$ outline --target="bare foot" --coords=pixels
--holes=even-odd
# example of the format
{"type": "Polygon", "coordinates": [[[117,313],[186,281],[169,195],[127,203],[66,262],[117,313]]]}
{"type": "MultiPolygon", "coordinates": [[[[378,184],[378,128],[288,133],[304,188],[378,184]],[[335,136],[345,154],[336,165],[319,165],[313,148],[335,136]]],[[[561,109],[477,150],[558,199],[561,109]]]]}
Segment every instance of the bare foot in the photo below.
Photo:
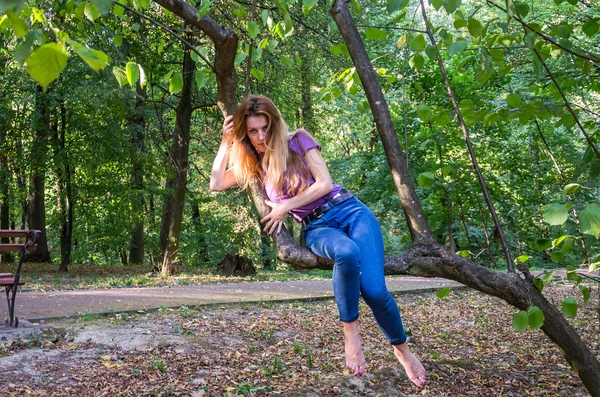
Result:
{"type": "Polygon", "coordinates": [[[345,346],[346,367],[356,376],[362,376],[366,371],[366,363],[363,352],[358,328],[358,320],[351,323],[343,323],[345,346]]]}
{"type": "Polygon", "coordinates": [[[425,386],[426,382],[426,371],[425,369],[419,360],[409,349],[407,343],[399,345],[393,345],[394,352],[396,356],[404,368],[409,378],[416,386],[421,387],[425,386]]]}

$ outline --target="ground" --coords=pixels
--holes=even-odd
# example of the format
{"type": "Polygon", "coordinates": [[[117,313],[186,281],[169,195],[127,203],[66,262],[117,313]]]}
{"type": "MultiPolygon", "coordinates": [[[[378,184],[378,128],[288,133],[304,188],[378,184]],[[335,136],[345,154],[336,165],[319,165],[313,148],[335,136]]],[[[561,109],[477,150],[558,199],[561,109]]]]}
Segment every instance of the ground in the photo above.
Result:
{"type": "MultiPolygon", "coordinates": [[[[342,395],[393,396],[418,395],[441,396],[589,396],[575,374],[569,369],[558,348],[539,330],[517,333],[510,324],[515,310],[500,300],[476,292],[460,291],[441,299],[432,294],[418,295],[402,295],[397,298],[406,327],[412,334],[411,348],[423,361],[429,376],[429,384],[422,391],[410,384],[365,305],[361,306],[361,326],[368,371],[365,377],[354,377],[344,371],[343,342],[334,302],[330,301],[228,306],[224,307],[167,309],[130,315],[118,314],[100,318],[88,317],[29,325],[25,324],[16,331],[0,331],[0,373],[1,395],[94,396],[232,396],[245,395],[330,396],[342,395]]],[[[571,321],[590,348],[600,357],[600,322],[597,316],[599,290],[596,286],[592,291],[592,299],[580,307],[577,317],[571,321]]],[[[557,287],[548,293],[551,300],[559,305],[565,296],[575,296],[582,304],[579,289],[557,287]]]]}

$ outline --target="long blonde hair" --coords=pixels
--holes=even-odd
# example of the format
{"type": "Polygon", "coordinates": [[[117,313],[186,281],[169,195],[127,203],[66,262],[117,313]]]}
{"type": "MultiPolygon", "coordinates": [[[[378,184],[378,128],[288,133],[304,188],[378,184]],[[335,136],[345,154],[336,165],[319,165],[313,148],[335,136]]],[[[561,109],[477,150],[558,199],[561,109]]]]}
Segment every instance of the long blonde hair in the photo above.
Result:
{"type": "Polygon", "coordinates": [[[288,191],[293,195],[297,195],[306,189],[309,185],[310,174],[304,158],[296,152],[288,150],[289,139],[293,137],[275,104],[267,97],[259,95],[253,95],[244,99],[233,116],[234,133],[235,137],[230,153],[229,159],[238,183],[244,189],[248,188],[251,182],[258,179],[264,184],[273,185],[277,192],[281,193],[285,184],[288,191]],[[257,116],[262,114],[267,120],[266,150],[261,157],[251,143],[247,135],[246,120],[248,116],[257,116]]]}

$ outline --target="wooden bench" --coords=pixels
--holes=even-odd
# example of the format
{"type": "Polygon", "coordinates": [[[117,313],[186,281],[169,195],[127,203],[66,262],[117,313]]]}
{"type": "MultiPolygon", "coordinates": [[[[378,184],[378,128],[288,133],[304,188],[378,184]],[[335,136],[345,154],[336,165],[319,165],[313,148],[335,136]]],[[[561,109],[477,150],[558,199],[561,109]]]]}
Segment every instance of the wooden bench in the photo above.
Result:
{"type": "Polygon", "coordinates": [[[20,278],[20,273],[24,257],[27,253],[36,249],[37,247],[36,243],[39,235],[41,232],[37,230],[0,230],[0,239],[4,239],[9,238],[17,241],[21,240],[21,242],[5,243],[0,243],[0,252],[20,252],[20,258],[15,273],[0,273],[0,287],[4,286],[5,288],[8,306],[8,318],[6,322],[9,326],[18,327],[18,319],[15,315],[15,302],[18,286],[22,285],[26,282],[20,278]]]}

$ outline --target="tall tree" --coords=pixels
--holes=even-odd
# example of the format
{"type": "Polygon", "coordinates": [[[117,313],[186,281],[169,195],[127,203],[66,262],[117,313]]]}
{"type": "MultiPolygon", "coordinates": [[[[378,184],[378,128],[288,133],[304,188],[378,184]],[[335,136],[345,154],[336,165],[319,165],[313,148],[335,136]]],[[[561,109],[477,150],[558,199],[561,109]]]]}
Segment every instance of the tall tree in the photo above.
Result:
{"type": "Polygon", "coordinates": [[[146,101],[147,97],[146,88],[138,81],[136,84],[136,97],[135,108],[128,120],[128,125],[132,154],[131,176],[130,176],[132,192],[131,207],[131,224],[130,239],[129,262],[133,264],[141,264],[144,260],[144,170],[144,160],[146,152],[145,137],[145,121],[146,101]]]}
{"type": "MultiPolygon", "coordinates": [[[[162,275],[171,275],[177,272],[178,253],[184,208],[187,183],[187,176],[189,165],[189,157],[190,129],[192,109],[191,95],[195,69],[195,65],[190,55],[190,51],[187,47],[184,51],[182,74],[183,83],[178,105],[176,109],[176,119],[172,139],[172,144],[169,153],[169,161],[172,167],[172,175],[168,177],[166,182],[167,194],[164,199],[160,236],[160,247],[162,258],[162,275]]],[[[192,25],[185,24],[189,34],[192,25]]]]}
{"type": "Polygon", "coordinates": [[[38,86],[36,97],[36,110],[34,114],[33,126],[33,136],[30,153],[31,158],[30,179],[28,201],[28,228],[42,231],[38,239],[36,250],[28,253],[27,258],[29,261],[40,262],[51,262],[47,241],[46,225],[45,194],[45,180],[47,168],[47,156],[48,142],[50,130],[50,104],[48,93],[44,93],[42,87],[38,86]]]}

